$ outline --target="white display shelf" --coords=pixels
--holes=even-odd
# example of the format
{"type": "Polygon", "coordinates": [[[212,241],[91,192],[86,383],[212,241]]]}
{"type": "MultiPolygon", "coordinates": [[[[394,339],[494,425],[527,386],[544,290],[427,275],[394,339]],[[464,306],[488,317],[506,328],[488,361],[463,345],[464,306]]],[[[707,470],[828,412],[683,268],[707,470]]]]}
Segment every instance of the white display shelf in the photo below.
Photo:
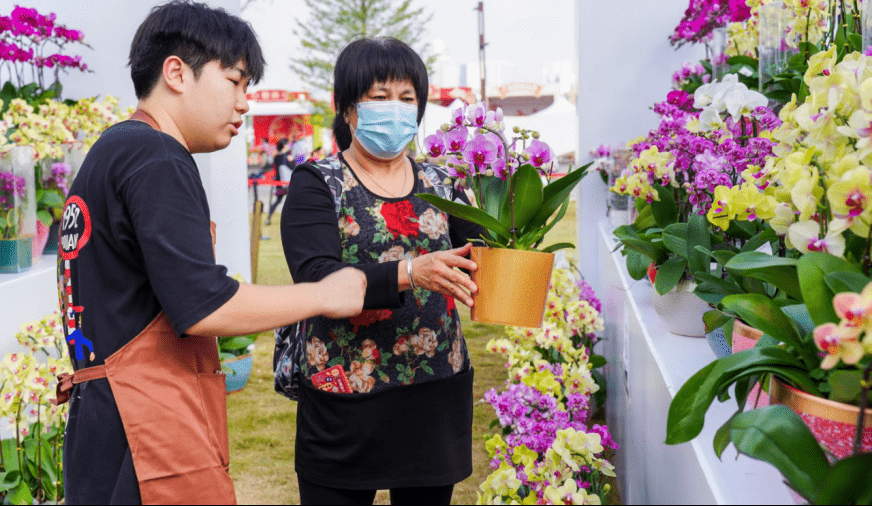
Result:
{"type": "Polygon", "coordinates": [[[731,445],[721,461],[716,457],[712,445],[714,433],[737,409],[733,399],[725,403],[715,401],[708,412],[702,433],[690,443],[674,446],[665,445],[667,415],[671,401],[685,381],[716,358],[704,339],[682,337],[670,333],[655,312],[651,303],[653,289],[647,281],[634,281],[627,272],[624,257],[616,249],[611,224],[605,219],[599,223],[597,254],[602,281],[600,290],[605,328],[602,350],[609,362],[605,371],[608,384],[607,418],[609,427],[621,447],[615,459],[622,502],[626,504],[795,504],[792,496],[778,471],[771,465],[742,456],[736,459],[736,449],[731,445]]]}
{"type": "Polygon", "coordinates": [[[55,255],[42,255],[37,264],[26,271],[18,274],[0,274],[0,358],[7,353],[21,350],[14,337],[21,324],[26,321],[39,319],[52,312],[58,310],[58,296],[56,274],[57,267],[55,255]]]}

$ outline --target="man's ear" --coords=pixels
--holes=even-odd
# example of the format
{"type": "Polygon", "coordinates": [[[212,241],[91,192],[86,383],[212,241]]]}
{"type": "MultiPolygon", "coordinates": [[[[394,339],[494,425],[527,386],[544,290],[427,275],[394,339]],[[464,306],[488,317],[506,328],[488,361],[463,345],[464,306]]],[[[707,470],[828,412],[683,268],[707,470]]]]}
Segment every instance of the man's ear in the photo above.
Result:
{"type": "Polygon", "coordinates": [[[162,69],[162,78],[164,83],[168,88],[177,93],[182,93],[191,76],[190,69],[178,56],[170,55],[164,62],[162,69]]]}

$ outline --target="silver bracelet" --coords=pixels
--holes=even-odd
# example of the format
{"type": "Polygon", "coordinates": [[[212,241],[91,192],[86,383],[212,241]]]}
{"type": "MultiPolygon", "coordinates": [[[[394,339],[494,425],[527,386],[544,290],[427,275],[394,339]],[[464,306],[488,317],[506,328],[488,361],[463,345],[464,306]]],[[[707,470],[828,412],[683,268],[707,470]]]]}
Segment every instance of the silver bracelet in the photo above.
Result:
{"type": "Polygon", "coordinates": [[[413,278],[412,261],[411,259],[407,259],[407,275],[410,286],[412,291],[416,290],[417,288],[416,286],[413,278]]]}

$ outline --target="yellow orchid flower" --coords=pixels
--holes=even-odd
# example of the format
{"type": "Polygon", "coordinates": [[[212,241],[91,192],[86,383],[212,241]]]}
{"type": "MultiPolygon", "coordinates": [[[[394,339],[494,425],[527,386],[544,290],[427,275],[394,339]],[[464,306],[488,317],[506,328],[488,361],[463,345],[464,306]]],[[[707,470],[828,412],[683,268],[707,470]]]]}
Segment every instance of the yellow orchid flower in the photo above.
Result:
{"type": "Polygon", "coordinates": [[[840,334],[854,339],[858,338],[860,334],[872,330],[872,282],[864,288],[860,294],[848,292],[836,294],[833,300],[833,306],[837,314],[841,320],[840,325],[840,334]]]}
{"type": "Polygon", "coordinates": [[[735,213],[731,209],[732,201],[735,195],[735,189],[724,186],[716,187],[712,206],[707,214],[708,221],[717,226],[723,230],[729,229],[729,222],[735,217],[735,213]]]}
{"type": "Polygon", "coordinates": [[[841,326],[831,323],[826,323],[816,328],[813,334],[815,343],[819,349],[826,354],[821,364],[821,368],[826,370],[831,369],[841,362],[850,365],[857,364],[862,358],[865,352],[863,345],[857,341],[857,337],[851,337],[852,333],[841,326]]]}
{"type": "Polygon", "coordinates": [[[790,226],[788,230],[788,236],[794,248],[802,253],[815,252],[825,252],[841,258],[845,250],[845,241],[842,234],[843,230],[835,229],[829,230],[824,238],[820,238],[820,224],[811,220],[796,222],[790,226]]]}
{"type": "Polygon", "coordinates": [[[836,45],[832,45],[827,51],[822,51],[815,54],[810,57],[808,63],[808,69],[804,76],[805,83],[810,86],[812,80],[826,71],[827,74],[831,74],[835,67],[838,58],[836,45]]]}

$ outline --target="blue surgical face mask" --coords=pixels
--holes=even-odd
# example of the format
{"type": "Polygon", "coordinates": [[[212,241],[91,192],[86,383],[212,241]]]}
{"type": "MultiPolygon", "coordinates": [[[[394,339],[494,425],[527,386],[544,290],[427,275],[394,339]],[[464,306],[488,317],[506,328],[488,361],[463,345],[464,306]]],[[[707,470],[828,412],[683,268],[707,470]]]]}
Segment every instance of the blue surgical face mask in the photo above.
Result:
{"type": "Polygon", "coordinates": [[[356,129],[352,127],[352,133],[364,149],[374,157],[385,160],[393,159],[400,155],[417,133],[417,119],[418,109],[417,105],[405,103],[398,101],[369,101],[357,103],[358,122],[356,129]]]}

